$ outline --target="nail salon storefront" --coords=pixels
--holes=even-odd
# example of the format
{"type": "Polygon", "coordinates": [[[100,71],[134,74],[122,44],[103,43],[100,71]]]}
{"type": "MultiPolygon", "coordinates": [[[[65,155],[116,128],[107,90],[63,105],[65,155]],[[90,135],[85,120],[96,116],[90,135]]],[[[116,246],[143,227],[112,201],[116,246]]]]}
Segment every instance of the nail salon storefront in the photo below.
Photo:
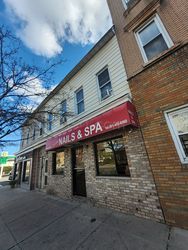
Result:
{"type": "Polygon", "coordinates": [[[46,189],[48,193],[55,194],[64,198],[71,198],[77,196],[81,196],[85,197],[94,204],[98,206],[108,207],[117,210],[160,221],[163,221],[162,211],[159,202],[155,185],[142,138],[138,125],[136,113],[133,104],[129,101],[120,105],[61,133],[47,140],[46,145],[46,150],[48,153],[48,184],[46,189]]]}

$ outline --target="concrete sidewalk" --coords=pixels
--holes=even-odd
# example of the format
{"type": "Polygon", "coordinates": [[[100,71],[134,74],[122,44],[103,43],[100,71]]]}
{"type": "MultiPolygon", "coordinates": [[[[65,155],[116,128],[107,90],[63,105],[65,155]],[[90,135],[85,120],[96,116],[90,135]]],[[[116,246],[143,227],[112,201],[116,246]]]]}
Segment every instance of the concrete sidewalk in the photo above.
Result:
{"type": "Polygon", "coordinates": [[[9,249],[16,250],[22,249],[43,250],[60,250],[64,249],[68,250],[72,249],[111,250],[109,249],[120,250],[188,250],[188,231],[176,228],[169,228],[168,226],[132,216],[118,213],[110,210],[95,208],[88,204],[75,201],[67,201],[37,192],[31,192],[20,189],[11,189],[8,187],[0,187],[0,250],[5,250],[9,249]]]}

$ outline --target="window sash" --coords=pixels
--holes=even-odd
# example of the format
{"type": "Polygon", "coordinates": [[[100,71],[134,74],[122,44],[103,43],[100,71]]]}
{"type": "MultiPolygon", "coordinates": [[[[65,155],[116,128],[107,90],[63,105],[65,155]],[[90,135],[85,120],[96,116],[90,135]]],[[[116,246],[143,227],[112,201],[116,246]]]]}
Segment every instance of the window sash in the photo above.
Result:
{"type": "Polygon", "coordinates": [[[116,177],[120,176],[125,177],[130,177],[130,172],[128,164],[127,156],[122,136],[117,138],[109,139],[107,140],[95,143],[95,153],[96,157],[97,175],[100,176],[112,176],[116,177]],[[113,148],[112,150],[110,147],[111,143],[113,148]],[[107,158],[104,158],[104,154],[106,154],[107,158]],[[117,142],[117,145],[115,145],[115,142],[117,142]],[[101,159],[103,159],[102,163],[101,159]]]}
{"type": "Polygon", "coordinates": [[[67,104],[66,100],[62,102],[61,107],[61,114],[63,114],[67,112],[67,104]]]}
{"type": "Polygon", "coordinates": [[[33,132],[33,140],[35,140],[36,134],[36,129],[34,127],[33,132]]]}
{"type": "Polygon", "coordinates": [[[64,155],[64,151],[59,152],[53,153],[52,160],[52,175],[64,175],[65,166],[64,164],[64,160],[65,156],[64,155]]]}
{"type": "Polygon", "coordinates": [[[84,103],[84,95],[83,88],[76,91],[76,108],[77,114],[79,114],[83,112],[84,112],[85,108],[84,103]],[[79,99],[78,100],[79,94],[81,98],[79,99]]]}
{"type": "Polygon", "coordinates": [[[27,145],[29,143],[29,139],[30,131],[28,131],[27,134],[27,145]]]}
{"type": "Polygon", "coordinates": [[[42,136],[43,134],[44,125],[41,121],[39,127],[39,135],[42,136]]]}
{"type": "Polygon", "coordinates": [[[84,112],[84,101],[80,101],[82,102],[77,103],[77,113],[79,114],[83,112],[84,112]]]}
{"type": "Polygon", "coordinates": [[[152,41],[158,36],[161,34],[160,30],[159,30],[157,25],[155,21],[154,20],[150,22],[149,23],[149,24],[145,26],[147,27],[142,28],[138,33],[140,37],[140,39],[142,43],[143,46],[145,46],[152,41]],[[142,33],[151,25],[154,24],[155,26],[153,27],[157,30],[153,31],[153,33],[152,35],[150,30],[149,34],[150,32],[150,37],[147,38],[149,39],[147,39],[143,37],[143,40],[142,37],[142,33]],[[149,40],[147,41],[142,41],[144,40],[149,40]]]}
{"type": "MultiPolygon", "coordinates": [[[[160,32],[159,35],[161,34],[166,44],[167,48],[169,48],[173,46],[173,43],[169,35],[162,22],[157,14],[156,15],[156,16],[145,24],[145,25],[135,32],[135,36],[139,47],[142,55],[145,62],[147,62],[153,58],[149,59],[148,58],[145,51],[144,46],[146,46],[146,44],[143,44],[143,43],[140,37],[139,33],[143,31],[142,30],[148,26],[153,22],[154,22],[157,27],[157,28],[159,31],[160,32]]],[[[147,44],[155,39],[157,36],[156,37],[149,41],[147,44]]]]}
{"type": "Polygon", "coordinates": [[[49,114],[48,119],[48,130],[52,130],[52,126],[53,116],[52,114],[49,114]]]}
{"type": "Polygon", "coordinates": [[[77,103],[81,102],[84,98],[83,91],[83,89],[81,89],[76,92],[76,97],[77,103]]]}
{"type": "Polygon", "coordinates": [[[111,82],[108,68],[105,68],[104,70],[97,74],[98,84],[99,87],[101,100],[105,99],[111,95],[112,90],[112,86],[111,82]],[[102,80],[100,82],[100,77],[106,70],[107,72],[107,79],[104,83],[102,80]],[[103,93],[102,91],[104,90],[106,86],[110,86],[109,87],[105,89],[108,89],[110,95],[104,95],[103,97],[103,93]],[[102,81],[102,85],[101,83],[102,81]]]}
{"type": "Polygon", "coordinates": [[[99,87],[102,87],[103,86],[110,81],[110,78],[108,68],[105,68],[104,70],[97,75],[98,79],[99,87]],[[104,75],[104,79],[100,76],[104,75]],[[106,76],[105,74],[106,72],[106,76]]]}

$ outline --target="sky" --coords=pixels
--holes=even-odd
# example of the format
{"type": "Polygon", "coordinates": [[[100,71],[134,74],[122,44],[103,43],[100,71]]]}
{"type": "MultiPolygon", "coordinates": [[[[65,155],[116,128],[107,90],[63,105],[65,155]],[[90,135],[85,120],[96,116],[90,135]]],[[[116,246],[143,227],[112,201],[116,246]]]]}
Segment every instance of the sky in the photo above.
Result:
{"type": "MultiPolygon", "coordinates": [[[[107,5],[106,0],[34,0],[2,0],[0,3],[0,24],[5,26],[16,36],[21,40],[22,50],[21,55],[26,63],[33,63],[40,66],[45,60],[63,59],[64,63],[56,67],[53,78],[52,83],[53,86],[58,84],[82,58],[105,33],[112,25],[111,19],[107,5]]],[[[7,151],[11,154],[13,154],[19,150],[19,142],[13,146],[9,145],[2,151],[7,151]]],[[[18,132],[9,138],[19,139],[20,137],[18,132]]],[[[38,82],[36,88],[42,88],[43,86],[41,82],[38,82]]]]}

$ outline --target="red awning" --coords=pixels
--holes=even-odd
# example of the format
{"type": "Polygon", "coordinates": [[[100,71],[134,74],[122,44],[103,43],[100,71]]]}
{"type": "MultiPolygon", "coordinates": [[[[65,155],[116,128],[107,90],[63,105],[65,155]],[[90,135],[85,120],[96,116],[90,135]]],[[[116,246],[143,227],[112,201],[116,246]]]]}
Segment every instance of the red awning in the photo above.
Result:
{"type": "Polygon", "coordinates": [[[118,129],[125,126],[131,125],[137,127],[138,127],[138,121],[136,112],[135,108],[131,102],[127,100],[127,102],[118,106],[91,119],[72,128],[68,130],[64,131],[58,135],[47,140],[46,147],[47,151],[56,149],[61,147],[65,145],[72,144],[76,142],[84,140],[113,130],[118,129]]]}

